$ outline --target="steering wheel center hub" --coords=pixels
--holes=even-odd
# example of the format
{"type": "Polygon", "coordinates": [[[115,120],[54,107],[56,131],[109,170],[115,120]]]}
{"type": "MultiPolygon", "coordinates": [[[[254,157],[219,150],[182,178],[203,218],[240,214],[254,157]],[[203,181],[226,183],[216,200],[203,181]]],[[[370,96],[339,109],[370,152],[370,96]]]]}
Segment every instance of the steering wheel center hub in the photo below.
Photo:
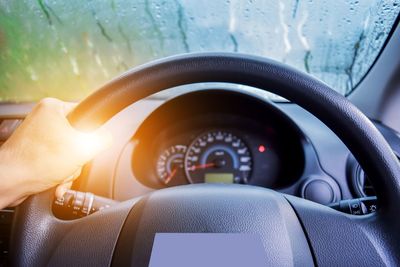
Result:
{"type": "MultiPolygon", "coordinates": [[[[304,266],[313,266],[313,259],[305,235],[295,213],[288,202],[283,196],[271,190],[248,186],[219,184],[197,184],[161,190],[153,193],[139,201],[133,208],[127,219],[118,241],[114,257],[114,264],[131,262],[132,266],[144,266],[148,264],[150,259],[156,233],[237,233],[255,235],[261,240],[265,253],[265,264],[271,264],[275,266],[295,265],[304,266]]],[[[249,248],[242,248],[244,253],[249,248]]]]}

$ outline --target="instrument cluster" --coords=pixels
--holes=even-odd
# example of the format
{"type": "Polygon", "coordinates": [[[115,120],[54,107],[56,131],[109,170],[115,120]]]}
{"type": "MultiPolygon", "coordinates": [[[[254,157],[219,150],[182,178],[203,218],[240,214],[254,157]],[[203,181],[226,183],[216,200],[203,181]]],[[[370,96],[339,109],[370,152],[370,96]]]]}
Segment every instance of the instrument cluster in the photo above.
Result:
{"type": "Polygon", "coordinates": [[[137,144],[132,155],[132,170],[135,178],[143,184],[152,188],[161,188],[193,183],[230,183],[254,185],[277,189],[287,187],[295,183],[303,175],[305,154],[303,148],[304,138],[299,128],[271,103],[242,93],[220,90],[206,90],[185,94],[172,99],[157,109],[146,119],[133,137],[133,141],[137,144]]]}
{"type": "MultiPolygon", "coordinates": [[[[200,133],[192,140],[185,140],[184,144],[173,144],[161,150],[155,163],[155,170],[157,177],[161,183],[167,186],[189,183],[228,183],[249,184],[253,184],[253,165],[258,169],[254,173],[262,172],[263,176],[268,178],[269,182],[276,179],[280,165],[279,161],[279,157],[276,152],[273,144],[250,133],[243,133],[237,129],[210,129],[200,133]],[[253,137],[253,141],[248,139],[253,137]]],[[[194,132],[192,136],[196,135],[194,132]]]]}

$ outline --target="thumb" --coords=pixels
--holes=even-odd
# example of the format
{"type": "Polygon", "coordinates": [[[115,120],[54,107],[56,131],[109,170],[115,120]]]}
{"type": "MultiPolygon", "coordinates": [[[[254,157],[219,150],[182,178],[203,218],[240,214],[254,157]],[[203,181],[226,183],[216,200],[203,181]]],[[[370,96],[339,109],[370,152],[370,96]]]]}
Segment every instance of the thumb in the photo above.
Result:
{"type": "Polygon", "coordinates": [[[56,196],[56,198],[63,198],[63,197],[67,191],[68,190],[71,188],[73,181],[68,181],[70,182],[63,183],[57,186],[55,194],[56,196]]]}
{"type": "Polygon", "coordinates": [[[100,152],[111,146],[112,142],[112,136],[110,132],[104,128],[100,128],[92,132],[87,133],[78,131],[75,137],[75,141],[76,147],[84,162],[86,162],[92,159],[100,152]]]}

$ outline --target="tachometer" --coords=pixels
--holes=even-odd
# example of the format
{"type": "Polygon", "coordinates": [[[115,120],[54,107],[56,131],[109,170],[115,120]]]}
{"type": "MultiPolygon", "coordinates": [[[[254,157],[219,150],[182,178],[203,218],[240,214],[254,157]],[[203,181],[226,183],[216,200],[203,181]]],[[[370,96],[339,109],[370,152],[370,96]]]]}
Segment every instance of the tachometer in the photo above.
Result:
{"type": "Polygon", "coordinates": [[[179,185],[179,182],[184,179],[178,179],[184,176],[183,169],[183,164],[185,152],[187,147],[183,145],[174,145],[165,150],[158,158],[156,165],[156,172],[159,179],[163,184],[168,185],[174,185],[176,180],[179,185]]]}
{"type": "Polygon", "coordinates": [[[238,137],[231,132],[214,130],[203,134],[196,138],[188,148],[185,157],[185,172],[189,182],[194,183],[248,183],[251,174],[252,166],[252,158],[248,147],[243,140],[238,137]]]}

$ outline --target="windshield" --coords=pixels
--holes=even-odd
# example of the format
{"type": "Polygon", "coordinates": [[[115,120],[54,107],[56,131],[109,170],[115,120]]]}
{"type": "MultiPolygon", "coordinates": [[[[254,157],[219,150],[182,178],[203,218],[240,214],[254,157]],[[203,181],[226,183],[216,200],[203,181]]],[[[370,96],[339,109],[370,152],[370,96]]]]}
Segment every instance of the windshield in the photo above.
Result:
{"type": "Polygon", "coordinates": [[[399,13],[400,0],[324,1],[300,0],[258,1],[226,0],[222,1],[158,0],[130,1],[126,0],[92,1],[71,0],[67,1],[45,0],[30,0],[12,1],[2,0],[0,4],[0,101],[34,101],[47,96],[57,97],[66,100],[77,100],[81,99],[115,76],[134,66],[159,58],[171,55],[191,52],[210,51],[238,52],[268,57],[295,67],[320,79],[342,94],[350,93],[369,69],[378,55],[399,13]]]}

